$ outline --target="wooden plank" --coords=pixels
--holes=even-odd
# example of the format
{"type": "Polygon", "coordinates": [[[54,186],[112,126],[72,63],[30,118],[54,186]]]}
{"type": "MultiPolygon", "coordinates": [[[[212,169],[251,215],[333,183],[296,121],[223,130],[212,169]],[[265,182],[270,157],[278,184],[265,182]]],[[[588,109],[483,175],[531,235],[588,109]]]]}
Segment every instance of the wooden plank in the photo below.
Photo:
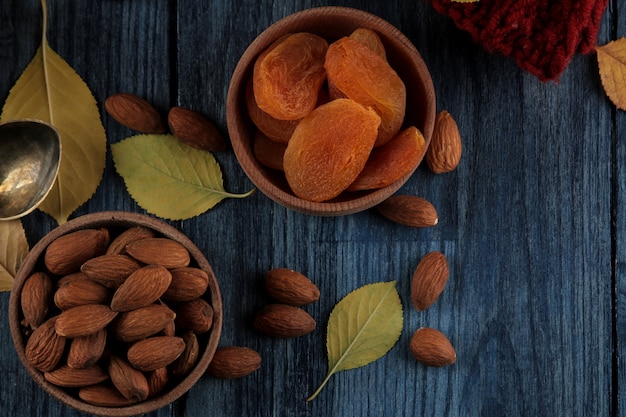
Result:
{"type": "MultiPolygon", "coordinates": [[[[147,0],[128,2],[87,2],[75,1],[48,1],[48,39],[50,46],[66,60],[89,86],[99,106],[109,141],[116,141],[133,133],[119,125],[105,114],[103,104],[107,96],[118,91],[132,92],[154,102],[160,108],[169,106],[169,2],[154,2],[147,0]]],[[[33,56],[41,41],[41,7],[39,1],[8,0],[0,3],[0,83],[0,100],[4,103],[10,89],[33,56]]],[[[24,370],[13,348],[8,323],[8,315],[4,314],[0,326],[0,372],[6,376],[0,396],[0,409],[4,415],[21,416],[42,416],[83,415],[53,399],[34,383],[24,370]]],[[[125,210],[142,212],[125,190],[122,179],[115,173],[109,154],[104,178],[94,197],[78,209],[72,217],[103,210],[125,210]]],[[[29,243],[33,244],[57,224],[42,212],[35,212],[23,220],[29,243]]],[[[9,293],[2,293],[0,301],[3,311],[8,311],[9,293]]],[[[173,407],[166,407],[153,415],[164,416],[174,415],[173,407]]]]}
{"type": "MultiPolygon", "coordinates": [[[[614,254],[615,258],[614,265],[615,295],[616,303],[615,309],[616,321],[614,337],[616,338],[614,381],[615,395],[615,416],[626,416],[626,392],[624,388],[626,384],[626,356],[624,352],[626,344],[626,241],[624,237],[626,233],[626,171],[624,165],[626,158],[626,116],[623,110],[616,110],[614,115],[615,119],[615,128],[612,134],[615,148],[614,152],[613,169],[614,181],[613,185],[614,193],[614,216],[615,220],[614,233],[614,254]]],[[[618,12],[623,4],[610,9],[611,17],[609,28],[614,39],[626,36],[626,17],[623,12],[618,12]]]]}
{"type": "MultiPolygon", "coordinates": [[[[151,415],[184,417],[210,414],[230,416],[510,415],[615,415],[613,396],[620,395],[620,416],[623,408],[623,393],[613,393],[612,238],[615,244],[618,349],[624,341],[623,286],[623,174],[620,163],[625,151],[619,139],[626,126],[623,113],[614,114],[600,87],[593,56],[576,57],[559,82],[544,84],[518,69],[510,59],[488,54],[425,2],[349,0],[341,3],[376,13],[401,29],[415,44],[431,70],[440,109],[447,109],[457,120],[465,143],[462,163],[454,173],[434,176],[423,165],[400,192],[424,196],[439,210],[440,224],[433,229],[415,230],[392,224],[371,211],[338,218],[312,217],[289,211],[258,193],[245,200],[225,200],[208,213],[186,221],[170,222],[194,240],[210,261],[220,282],[225,316],[221,345],[244,345],[260,351],[263,359],[262,369],[245,378],[226,382],[205,376],[182,400],[151,415]],[[319,397],[309,404],[305,400],[326,376],[325,325],[333,305],[348,293],[366,283],[395,280],[405,309],[403,335],[387,356],[365,367],[335,374],[319,397]],[[270,301],[262,287],[263,273],[273,267],[291,267],[308,275],[322,290],[321,300],[304,308],[317,320],[318,328],[313,334],[294,340],[273,339],[256,333],[250,326],[255,312],[270,301]],[[444,251],[451,263],[450,283],[435,305],[419,314],[410,303],[410,278],[421,256],[432,250],[444,251]],[[408,345],[413,332],[421,326],[435,327],[447,334],[457,350],[457,364],[436,370],[419,365],[411,356],[408,345]],[[610,226],[614,208],[615,227],[610,226]]],[[[259,32],[278,19],[303,8],[328,4],[321,0],[290,2],[260,1],[88,2],[50,2],[50,43],[88,83],[100,105],[112,92],[129,91],[150,99],[164,115],[173,104],[203,112],[226,134],[225,107],[228,82],[239,56],[259,32]]],[[[11,0],[0,3],[0,68],[11,68],[10,73],[0,72],[1,101],[38,46],[39,3],[11,0]]],[[[0,373],[6,376],[0,390],[0,408],[11,416],[80,415],[47,396],[24,372],[12,348],[6,319],[0,321],[0,373]]],[[[113,209],[144,212],[128,195],[109,158],[103,181],[95,196],[74,215],[113,209]]],[[[217,154],[228,191],[245,192],[252,187],[230,150],[217,154]]],[[[37,212],[23,221],[32,244],[54,226],[47,216],[37,212]]],[[[606,41],[624,29],[625,18],[615,11],[605,16],[599,40],[606,41]]],[[[132,134],[102,113],[111,144],[132,134]]],[[[0,295],[0,305],[8,309],[7,293],[0,295]]]]}
{"type": "MultiPolygon", "coordinates": [[[[558,84],[543,84],[517,69],[510,59],[487,54],[442,17],[434,14],[426,5],[391,1],[380,7],[354,0],[349,5],[377,12],[404,31],[416,45],[432,70],[440,108],[446,108],[457,118],[465,140],[464,160],[456,173],[435,177],[423,167],[401,191],[427,197],[440,209],[441,224],[432,230],[414,231],[388,224],[371,212],[337,219],[307,217],[286,211],[258,195],[247,201],[231,203],[234,209],[254,203],[254,214],[233,213],[239,220],[224,232],[232,259],[242,260],[218,267],[224,283],[226,318],[222,344],[245,344],[260,351],[264,359],[262,370],[247,379],[227,382],[204,379],[188,399],[186,408],[191,415],[209,409],[248,415],[486,415],[609,414],[611,383],[611,316],[610,247],[596,242],[610,242],[610,108],[598,94],[587,97],[596,84],[580,90],[578,81],[591,61],[578,57],[558,84]],[[385,358],[364,368],[335,375],[320,397],[308,406],[303,400],[325,376],[324,325],[333,304],[351,290],[366,283],[396,278],[405,306],[405,329],[400,342],[385,358]],[[322,301],[307,309],[318,319],[319,331],[303,340],[277,341],[256,335],[250,328],[251,317],[264,302],[259,290],[263,271],[272,266],[289,266],[309,274],[322,288],[322,301]],[[410,275],[422,254],[435,249],[444,250],[453,265],[450,283],[437,305],[423,314],[416,314],[408,300],[410,275]],[[459,361],[454,367],[438,370],[422,368],[411,359],[407,346],[413,331],[423,325],[435,326],[449,335],[457,350],[459,361]],[[247,236],[240,246],[235,245],[241,236],[247,236]]],[[[276,14],[276,2],[237,5],[235,24],[233,4],[198,2],[197,7],[179,7],[179,93],[182,98],[198,85],[209,85],[225,98],[225,83],[244,45],[275,20],[301,8],[287,4],[276,14]],[[224,57],[226,76],[197,60],[200,55],[215,63],[224,57]],[[236,27],[235,38],[221,38],[236,27]],[[189,54],[187,45],[198,45],[189,54]],[[202,30],[210,25],[210,37],[202,30]]],[[[237,166],[223,158],[231,183],[245,182],[237,166]]],[[[220,107],[213,93],[203,97],[199,109],[209,113],[220,107]]],[[[209,215],[219,226],[222,214],[219,210],[209,215]]],[[[214,118],[225,127],[221,110],[214,118]]]]}

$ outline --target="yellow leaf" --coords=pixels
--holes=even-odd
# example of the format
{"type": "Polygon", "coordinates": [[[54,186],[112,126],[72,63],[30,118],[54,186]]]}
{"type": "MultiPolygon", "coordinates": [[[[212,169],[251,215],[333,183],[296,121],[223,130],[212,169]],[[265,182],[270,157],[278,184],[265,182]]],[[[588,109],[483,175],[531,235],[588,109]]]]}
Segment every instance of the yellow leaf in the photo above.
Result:
{"type": "Polygon", "coordinates": [[[603,87],[610,100],[621,110],[626,110],[626,38],[620,38],[605,45],[596,47],[597,56],[600,75],[603,87]]]}
{"type": "Polygon", "coordinates": [[[47,197],[38,208],[51,215],[60,224],[66,222],[71,213],[92,197],[102,178],[106,160],[106,136],[95,99],[88,87],[80,77],[48,44],[45,36],[46,30],[46,12],[45,1],[42,1],[44,19],[42,44],[29,64],[11,90],[2,111],[0,122],[24,118],[43,120],[53,125],[60,133],[62,148],[62,157],[57,181],[47,197]]]}
{"type": "Polygon", "coordinates": [[[22,224],[20,220],[6,221],[0,223],[0,291],[10,291],[12,287],[15,276],[23,260],[29,252],[29,247],[22,224]]]}
{"type": "Polygon", "coordinates": [[[211,153],[197,149],[182,143],[173,136],[164,135],[136,135],[111,145],[112,155],[116,170],[124,179],[128,191],[138,204],[149,212],[163,218],[174,220],[187,219],[198,215],[213,207],[224,198],[241,198],[250,195],[254,190],[245,194],[232,194],[224,191],[222,173],[219,165],[211,153]]]}
{"type": "Polygon", "coordinates": [[[366,365],[382,357],[395,345],[401,334],[403,323],[403,311],[401,301],[394,281],[366,285],[353,291],[341,300],[333,309],[330,315],[327,328],[328,374],[318,389],[307,400],[312,401],[321,391],[332,375],[340,371],[352,369],[366,365]]]}

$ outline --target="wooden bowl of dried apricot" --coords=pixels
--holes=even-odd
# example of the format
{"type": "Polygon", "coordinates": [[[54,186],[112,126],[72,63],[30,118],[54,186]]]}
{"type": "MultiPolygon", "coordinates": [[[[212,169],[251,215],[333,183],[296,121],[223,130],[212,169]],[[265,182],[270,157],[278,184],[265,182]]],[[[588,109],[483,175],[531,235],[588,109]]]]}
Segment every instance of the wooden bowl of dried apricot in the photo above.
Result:
{"type": "Polygon", "coordinates": [[[102,212],[82,216],[63,224],[46,235],[31,249],[16,276],[10,298],[9,319],[13,341],[19,358],[30,375],[47,393],[69,406],[83,412],[101,416],[131,416],[152,412],[176,400],[191,388],[205,372],[217,348],[222,326],[222,304],[218,283],[210,265],[198,247],[188,238],[172,226],[150,216],[125,212],[102,212]]]}
{"type": "Polygon", "coordinates": [[[393,194],[408,180],[424,157],[433,129],[436,111],[435,93],[429,71],[417,50],[399,30],[381,18],[357,9],[330,6],[308,9],[283,18],[264,30],[247,48],[233,72],[227,98],[227,124],[234,151],[244,171],[255,185],[272,200],[291,209],[308,214],[330,216],[351,214],[373,207],[393,194]]]}

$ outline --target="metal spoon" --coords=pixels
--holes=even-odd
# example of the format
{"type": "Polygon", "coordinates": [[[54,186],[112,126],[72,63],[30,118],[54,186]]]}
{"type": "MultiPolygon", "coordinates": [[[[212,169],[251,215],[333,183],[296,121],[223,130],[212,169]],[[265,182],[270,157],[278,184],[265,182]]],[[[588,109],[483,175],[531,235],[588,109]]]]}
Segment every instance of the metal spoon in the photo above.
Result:
{"type": "Polygon", "coordinates": [[[61,155],[61,144],[58,132],[51,126],[41,121],[29,120],[17,120],[0,124],[0,221],[20,218],[32,212],[47,196],[55,181],[59,170],[61,155]]]}

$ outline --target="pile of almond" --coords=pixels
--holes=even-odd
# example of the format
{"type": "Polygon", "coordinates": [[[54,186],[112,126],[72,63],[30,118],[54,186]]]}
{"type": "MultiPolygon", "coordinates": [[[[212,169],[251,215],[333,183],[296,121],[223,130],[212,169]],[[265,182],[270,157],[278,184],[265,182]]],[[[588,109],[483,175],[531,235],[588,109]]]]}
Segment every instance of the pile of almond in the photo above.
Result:
{"type": "Polygon", "coordinates": [[[195,365],[206,342],[206,336],[213,324],[214,310],[207,300],[210,295],[208,273],[193,264],[189,251],[181,244],[142,226],[134,226],[114,236],[113,228],[83,229],[59,237],[47,247],[41,263],[41,270],[32,274],[25,282],[21,294],[22,325],[26,341],[25,356],[32,366],[42,372],[45,380],[94,405],[112,407],[130,405],[156,396],[180,381],[195,365]]]}

